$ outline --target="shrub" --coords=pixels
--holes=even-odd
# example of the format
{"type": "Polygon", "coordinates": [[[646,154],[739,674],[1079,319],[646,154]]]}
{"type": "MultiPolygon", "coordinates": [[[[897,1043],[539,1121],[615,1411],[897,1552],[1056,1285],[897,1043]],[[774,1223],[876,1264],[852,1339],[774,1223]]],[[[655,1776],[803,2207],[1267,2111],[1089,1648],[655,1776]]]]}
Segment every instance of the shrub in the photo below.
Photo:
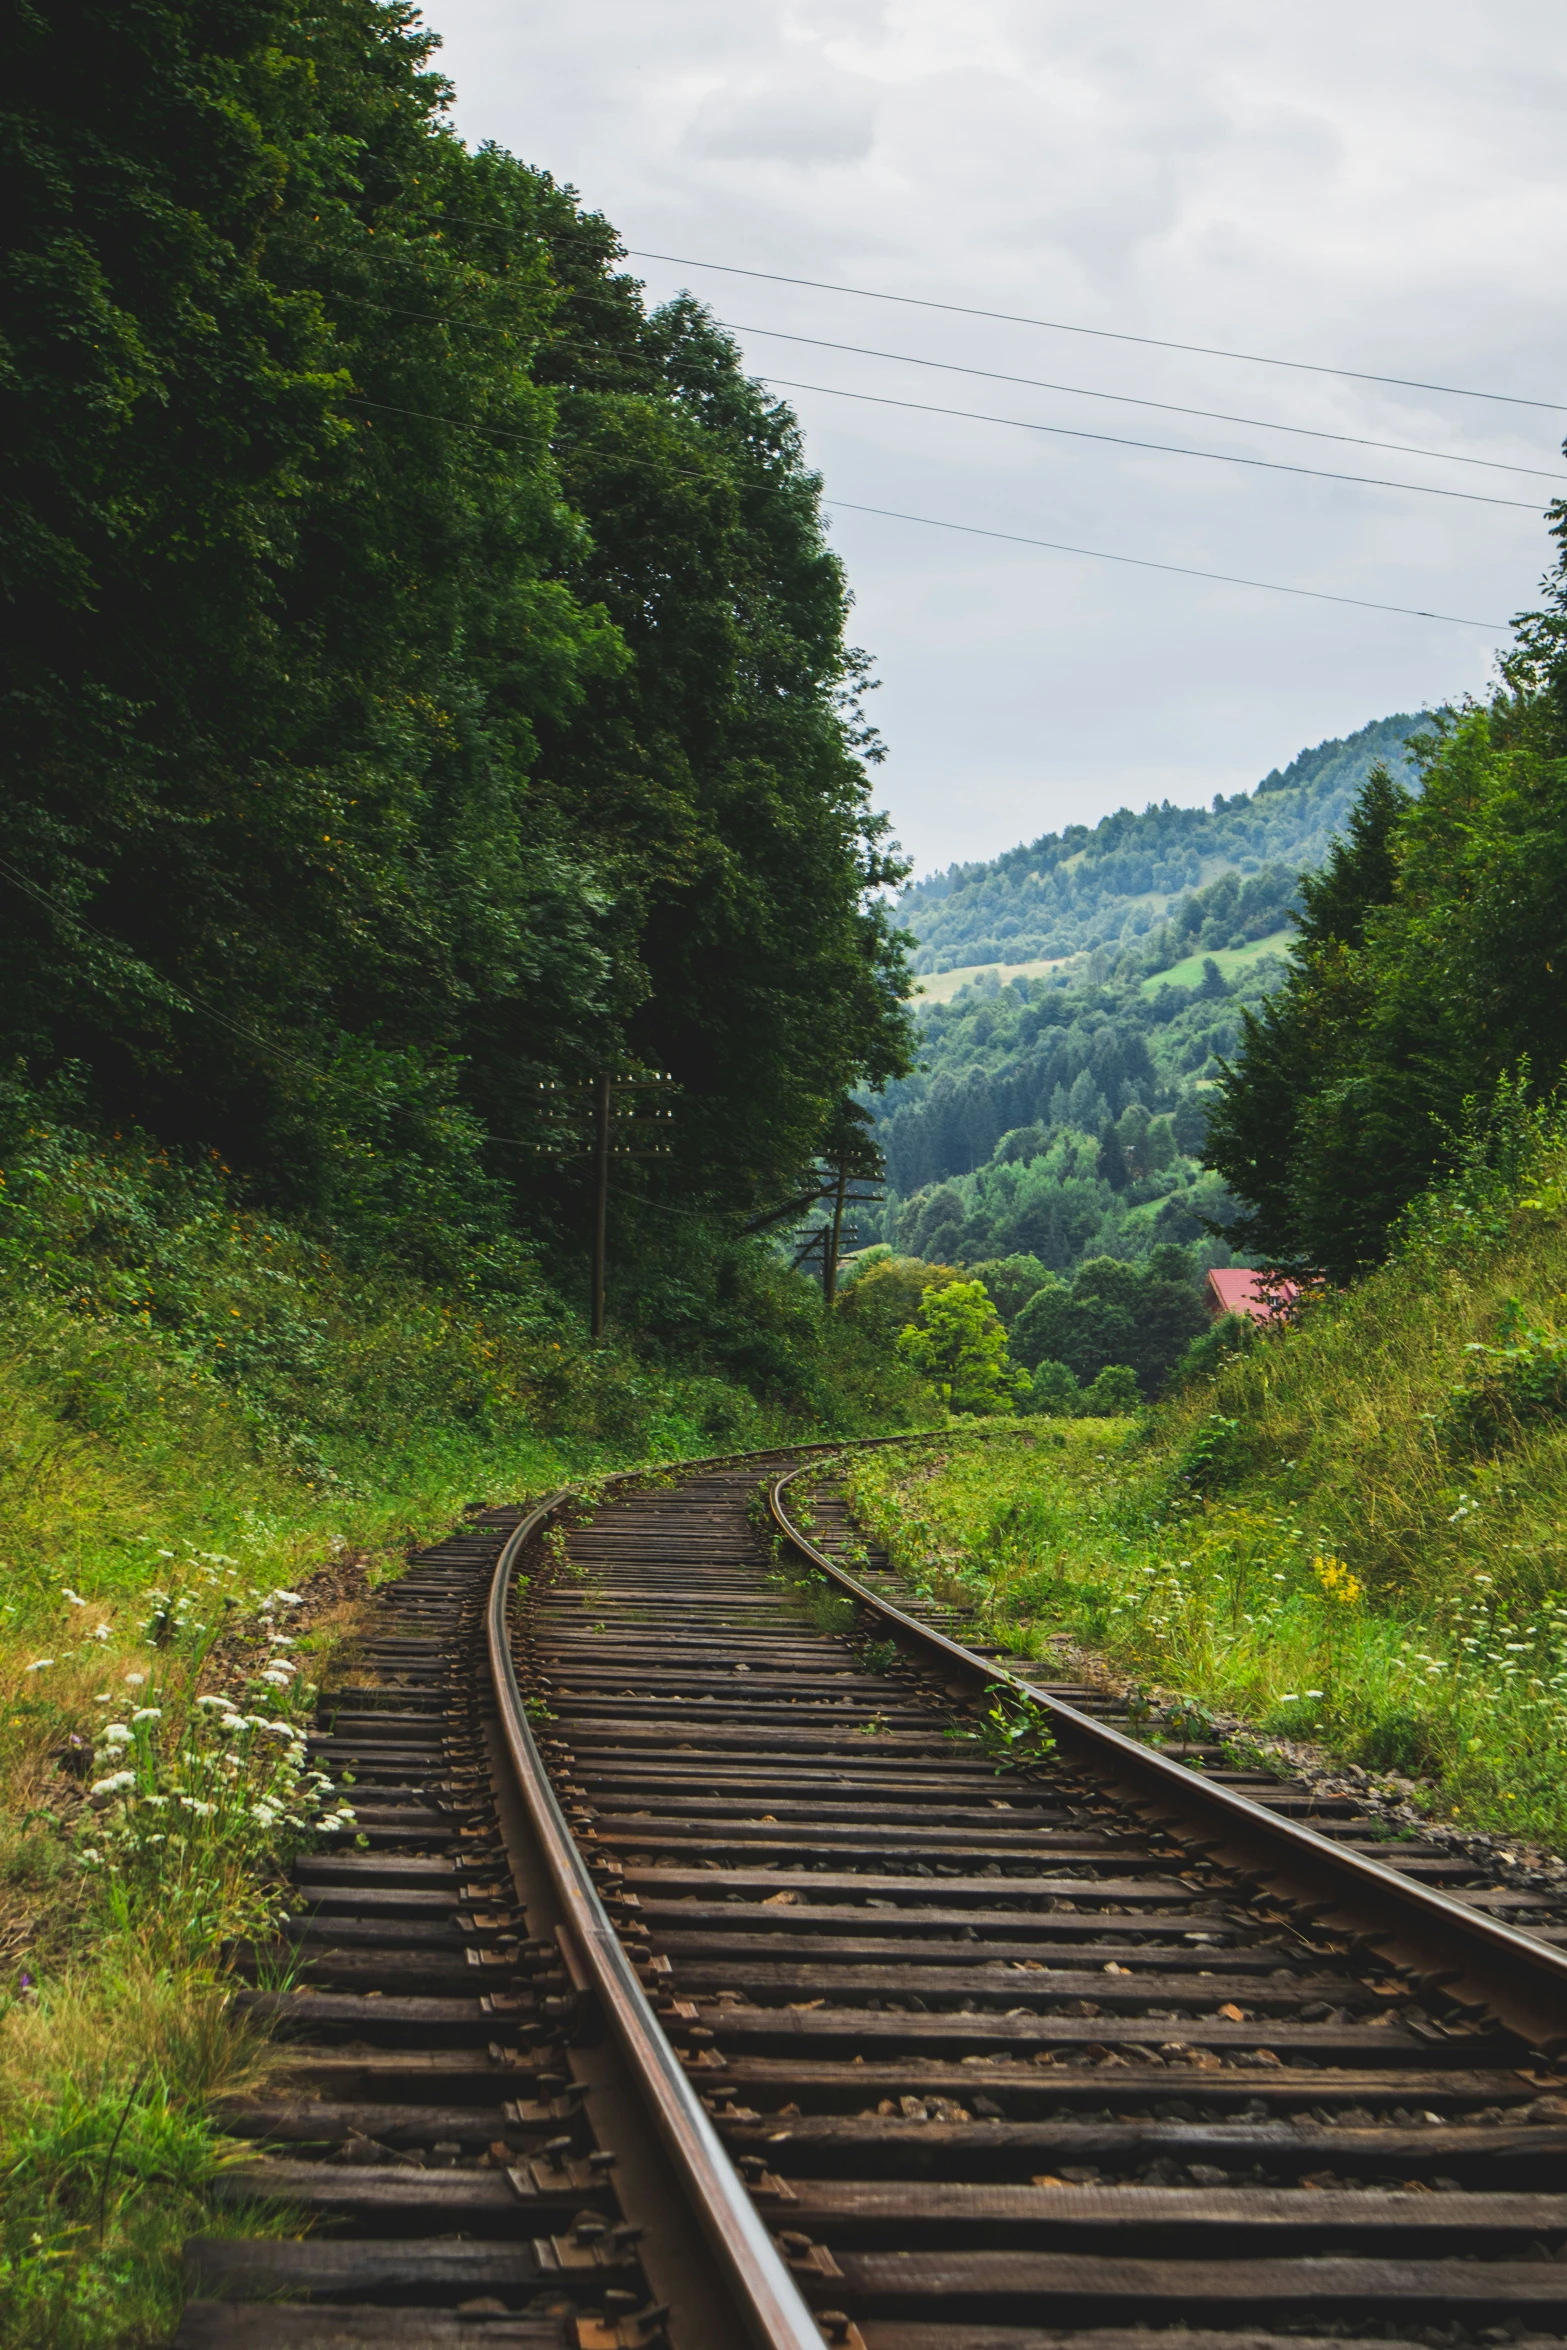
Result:
{"type": "Polygon", "coordinates": [[[917,1322],[903,1330],[896,1345],[901,1360],[945,1392],[953,1410],[970,1414],[1011,1411],[1021,1380],[1009,1361],[1005,1326],[981,1283],[960,1281],[925,1292],[917,1322]]]}
{"type": "Polygon", "coordinates": [[[1137,1374],[1129,1365],[1113,1364],[1105,1367],[1082,1394],[1080,1409],[1084,1416],[1109,1417],[1122,1416],[1136,1412],[1141,1403],[1137,1374]]]}
{"type": "Polygon", "coordinates": [[[1029,1412],[1059,1416],[1076,1416],[1082,1408],[1082,1391],[1076,1376],[1066,1364],[1047,1359],[1040,1362],[1035,1369],[1027,1396],[1021,1408],[1029,1412]]]}

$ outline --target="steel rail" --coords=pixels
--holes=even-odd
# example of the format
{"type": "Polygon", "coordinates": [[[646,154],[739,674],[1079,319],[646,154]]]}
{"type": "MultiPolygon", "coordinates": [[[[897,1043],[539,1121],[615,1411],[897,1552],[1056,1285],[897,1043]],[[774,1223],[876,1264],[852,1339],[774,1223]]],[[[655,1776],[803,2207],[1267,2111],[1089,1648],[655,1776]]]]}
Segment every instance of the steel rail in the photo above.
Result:
{"type": "Polygon", "coordinates": [[[508,1602],[517,1561],[528,1544],[571,1496],[564,1488],[546,1497],[509,1537],[493,1573],[487,1613],[488,1656],[502,1732],[521,1794],[562,1909],[566,1934],[723,2275],[756,2350],[821,2350],[822,2334],[656,2018],[598,1893],[550,1782],[526,1716],[509,1637],[508,1602]]]}
{"type": "Polygon", "coordinates": [[[1161,1754],[922,1622],[861,1582],[810,1540],[785,1509],[785,1492],[813,1463],[804,1462],[769,1482],[769,1510],[777,1531],[799,1554],[892,1629],[921,1658],[960,1676],[965,1694],[1002,1684],[1047,1713],[1060,1743],[1085,1754],[1137,1797],[1174,1808],[1178,1823],[1198,1819],[1217,1834],[1199,1847],[1204,1855],[1251,1873],[1284,1901],[1342,1913],[1322,1918],[1326,1925],[1366,1932],[1379,1950],[1431,1974],[1450,1997],[1487,2007],[1540,2051],[1555,2055],[1567,2048],[1567,1955],[1359,1852],[1354,1852],[1161,1754]]]}

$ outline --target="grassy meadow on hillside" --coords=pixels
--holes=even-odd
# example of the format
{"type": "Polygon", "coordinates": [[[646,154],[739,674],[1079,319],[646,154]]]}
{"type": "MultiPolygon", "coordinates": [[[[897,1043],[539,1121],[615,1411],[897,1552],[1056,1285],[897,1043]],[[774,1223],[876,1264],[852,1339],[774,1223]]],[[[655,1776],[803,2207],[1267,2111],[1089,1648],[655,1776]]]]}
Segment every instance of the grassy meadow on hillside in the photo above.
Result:
{"type": "Polygon", "coordinates": [[[1392,1260],[1355,1287],[1312,1303],[1297,1328],[1270,1334],[1140,1420],[991,1423],[932,1453],[875,1452],[850,1464],[854,1505],[903,1569],[1038,1650],[1052,1631],[1070,1631],[1129,1674],[1204,1703],[1235,1708],[1269,1734],[1312,1735],[1365,1766],[1429,1775],[1443,1814],[1561,1846],[1567,1839],[1567,1240],[1567,1139],[1538,1120],[1534,1162],[1512,1186],[1475,1166],[1424,1201],[1392,1260]]]}
{"type": "MultiPolygon", "coordinates": [[[[1238,974],[1267,959],[1281,956],[1290,944],[1291,932],[1282,928],[1242,947],[1214,949],[1211,957],[1227,983],[1233,983],[1238,974]]],[[[1194,952],[1164,971],[1143,980],[1142,992],[1151,996],[1163,985],[1197,988],[1202,982],[1206,962],[1211,958],[1202,952],[1194,952]]]]}

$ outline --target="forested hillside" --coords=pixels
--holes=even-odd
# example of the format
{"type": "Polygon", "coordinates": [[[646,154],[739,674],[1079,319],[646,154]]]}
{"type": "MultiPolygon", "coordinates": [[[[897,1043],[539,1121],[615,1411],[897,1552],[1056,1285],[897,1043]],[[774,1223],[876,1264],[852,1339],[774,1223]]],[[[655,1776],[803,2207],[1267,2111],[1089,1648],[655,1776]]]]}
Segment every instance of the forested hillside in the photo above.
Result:
{"type": "Polygon", "coordinates": [[[1402,774],[1407,740],[1424,722],[1400,713],[1300,753],[1284,770],[1273,769],[1251,793],[1215,794],[1211,809],[1151,805],[1140,814],[1122,808],[1093,827],[1073,825],[986,862],[954,865],[904,891],[898,919],[918,940],[913,967],[924,974],[984,964],[1064,958],[1095,947],[1116,948],[1138,943],[1176,961],[1176,939],[1160,941],[1166,920],[1209,950],[1271,935],[1288,922],[1298,873],[1320,863],[1358,790],[1378,761],[1402,774]],[[1224,905],[1209,904],[1195,923],[1186,922],[1183,898],[1228,873],[1237,877],[1224,905]]]}
{"type": "MultiPolygon", "coordinates": [[[[1244,1017],[1242,1049],[1217,1090],[1209,1156],[1246,1206],[1229,1227],[1234,1243],[1283,1268],[1348,1284],[1388,1254],[1406,1217],[1432,1182],[1469,1162],[1506,1167],[1534,1106],[1560,1088],[1567,1051],[1567,603],[1559,561],[1547,611],[1525,622],[1495,694],[1439,722],[1422,757],[1423,789],[1416,796],[1388,777],[1371,778],[1325,868],[1304,886],[1301,932],[1282,989],[1244,1017]]],[[[1535,1338],[1554,1361],[1562,1342],[1535,1338]]],[[[1567,523],[1558,507],[1553,524],[1560,545],[1567,523]]]]}
{"type": "Polygon", "coordinates": [[[1060,1274],[1097,1254],[1140,1260],[1164,1242],[1198,1243],[1193,1263],[1229,1261],[1200,1220],[1234,1210],[1220,1180],[1203,1169],[1206,1088],[1240,1039],[1243,1006],[1259,1004],[1283,971],[1275,958],[1251,966],[1231,985],[1211,958],[1195,989],[1144,978],[1132,965],[1103,980],[983,982],[924,1014],[920,1069],[888,1087],[876,1131],[887,1157],[889,1194],[881,1228],[884,1237],[920,1257],[966,1262],[1023,1250],[1060,1274]]]}
{"type": "Polygon", "coordinates": [[[0,382],[7,638],[0,687],[0,1043],[11,1131],[67,1113],[82,1128],[138,1125],[176,1153],[215,1152],[268,1208],[330,1224],[337,1246],[450,1272],[472,1247],[520,1229],[574,1282],[582,1172],[537,1115],[538,1088],[629,1065],[671,1071],[680,1089],[670,1161],[636,1183],[724,1219],[795,1181],[847,1089],[907,1065],[897,954],[876,891],[897,877],[870,806],[844,585],[790,413],[742,374],[733,345],[689,302],[648,314],[611,226],[540,170],[452,135],[428,36],[398,0],[125,9],[94,1],[22,16],[7,53],[7,364],[0,382]]]}

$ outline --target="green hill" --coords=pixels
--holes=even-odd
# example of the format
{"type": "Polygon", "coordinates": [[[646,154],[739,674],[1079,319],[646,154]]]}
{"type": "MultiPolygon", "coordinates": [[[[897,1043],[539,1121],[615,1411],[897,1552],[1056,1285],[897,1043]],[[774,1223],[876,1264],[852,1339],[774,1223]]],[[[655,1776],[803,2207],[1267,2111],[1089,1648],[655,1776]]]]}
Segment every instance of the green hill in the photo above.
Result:
{"type": "Polygon", "coordinates": [[[899,903],[899,920],[918,940],[915,971],[935,973],[989,964],[1015,965],[1140,942],[1181,911],[1184,899],[1231,873],[1238,879],[1229,930],[1201,938],[1204,949],[1243,945],[1283,926],[1299,871],[1320,863],[1356,792],[1379,760],[1401,775],[1407,767],[1406,743],[1424,721],[1404,712],[1371,722],[1348,737],[1326,741],[1261,779],[1254,792],[1216,793],[1209,808],[1150,805],[1139,815],[1121,808],[1094,827],[1071,825],[983,863],[958,864],[907,889],[899,903]]]}
{"type": "Polygon", "coordinates": [[[1297,1327],[1250,1335],[1250,1347],[1134,1423],[1030,1419],[955,1440],[942,1452],[873,1452],[854,1462],[850,1487],[862,1517],[904,1570],[985,1626],[985,1635],[1048,1657],[1050,1637],[1063,1631],[1108,1655],[1123,1673],[1195,1712],[1231,1707],[1267,1735],[1309,1736],[1364,1767],[1424,1774],[1423,1806],[1437,1815],[1562,1845],[1567,1825],[1567,1610],[1560,1531],[1567,1494],[1567,1338],[1560,1315],[1567,1278],[1567,1125],[1554,1110],[1531,1120],[1508,1171],[1472,1163],[1428,1196],[1386,1263],[1361,1283],[1316,1299],[1297,1327]]]}
{"type": "Polygon", "coordinates": [[[860,1224],[861,1240],[878,1236],[921,1258],[967,1263],[1023,1250],[1060,1275],[1098,1254],[1139,1262],[1170,1241],[1191,1249],[1193,1266],[1230,1261],[1203,1221],[1234,1213],[1221,1181],[1201,1167],[1208,1093],[1220,1063],[1239,1047],[1244,1005],[1259,1003],[1282,976],[1279,931],[1268,947],[1198,954],[1149,979],[1141,955],[1128,951],[1108,973],[1089,968],[1002,984],[989,973],[923,1013],[921,1066],[878,1098],[876,1137],[886,1157],[888,1193],[877,1233],[860,1224]]]}

